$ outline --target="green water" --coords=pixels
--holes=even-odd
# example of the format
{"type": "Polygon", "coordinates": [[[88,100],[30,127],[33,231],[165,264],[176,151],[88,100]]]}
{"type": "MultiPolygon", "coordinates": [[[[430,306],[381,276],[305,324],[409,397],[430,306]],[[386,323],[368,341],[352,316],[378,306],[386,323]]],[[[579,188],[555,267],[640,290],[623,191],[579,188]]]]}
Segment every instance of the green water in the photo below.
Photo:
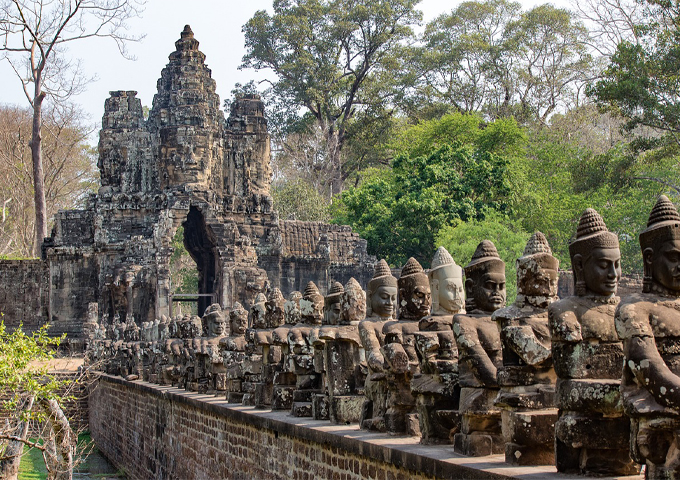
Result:
{"type": "MultiPolygon", "coordinates": [[[[92,480],[96,479],[101,480],[125,479],[125,475],[116,470],[98,450],[90,438],[89,434],[81,434],[79,437],[79,452],[86,455],[74,470],[73,478],[81,480],[92,480]]],[[[26,448],[25,453],[22,457],[20,467],[19,476],[19,480],[46,480],[47,474],[43,458],[41,452],[37,449],[30,449],[26,448]]]]}

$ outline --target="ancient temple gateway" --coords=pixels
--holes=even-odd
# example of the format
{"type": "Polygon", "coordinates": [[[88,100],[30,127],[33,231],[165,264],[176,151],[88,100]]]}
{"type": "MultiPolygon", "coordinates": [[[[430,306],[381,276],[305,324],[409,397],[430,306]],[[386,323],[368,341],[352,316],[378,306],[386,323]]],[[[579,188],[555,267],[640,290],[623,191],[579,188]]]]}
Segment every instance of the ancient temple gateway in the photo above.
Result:
{"type": "Polygon", "coordinates": [[[230,306],[239,301],[248,309],[258,293],[277,286],[285,294],[306,287],[298,282],[314,280],[324,294],[331,279],[344,282],[353,276],[363,283],[372,275],[375,259],[366,253],[366,243],[348,227],[312,222],[279,220],[269,192],[271,172],[269,138],[262,100],[254,94],[234,101],[228,118],[223,117],[211,72],[189,26],[185,27],[161,75],[148,120],[144,119],[142,104],[135,91],[116,91],[106,100],[100,135],[98,164],[101,174],[101,189],[89,198],[87,209],[58,212],[51,237],[45,240],[43,255],[48,303],[43,310],[52,325],[51,333],[79,337],[91,303],[98,303],[98,316],[140,324],[170,313],[172,239],[180,226],[184,226],[184,244],[197,265],[199,281],[199,313],[212,303],[230,306]]]}

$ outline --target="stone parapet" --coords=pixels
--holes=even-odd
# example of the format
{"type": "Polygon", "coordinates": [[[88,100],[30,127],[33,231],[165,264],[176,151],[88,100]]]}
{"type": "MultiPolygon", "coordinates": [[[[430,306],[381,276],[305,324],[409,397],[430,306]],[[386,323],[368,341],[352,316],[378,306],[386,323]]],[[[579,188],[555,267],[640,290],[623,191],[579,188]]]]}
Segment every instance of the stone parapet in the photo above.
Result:
{"type": "MultiPolygon", "coordinates": [[[[149,478],[316,479],[332,478],[355,479],[415,479],[458,478],[481,479],[533,478],[569,480],[583,477],[560,474],[551,466],[515,467],[505,463],[503,454],[480,458],[469,458],[453,453],[452,446],[421,446],[417,437],[400,437],[362,431],[355,425],[331,425],[327,422],[292,417],[287,414],[227,403],[224,399],[138,381],[130,382],[119,378],[103,375],[90,393],[90,429],[98,448],[119,468],[124,469],[129,478],[149,478]]],[[[637,480],[641,476],[623,477],[637,480]]]]}

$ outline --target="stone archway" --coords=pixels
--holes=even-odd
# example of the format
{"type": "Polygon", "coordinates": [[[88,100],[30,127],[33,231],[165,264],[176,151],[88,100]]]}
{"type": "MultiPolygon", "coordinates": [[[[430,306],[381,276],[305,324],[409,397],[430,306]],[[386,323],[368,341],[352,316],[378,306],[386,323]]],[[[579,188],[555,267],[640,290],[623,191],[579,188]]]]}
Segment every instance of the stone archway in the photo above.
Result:
{"type": "Polygon", "coordinates": [[[217,242],[213,231],[207,224],[203,214],[196,206],[191,206],[187,218],[183,223],[184,233],[184,246],[196,263],[198,272],[198,293],[202,295],[213,294],[213,298],[202,296],[198,297],[198,315],[202,315],[206,308],[213,302],[221,303],[220,294],[221,290],[221,270],[219,266],[219,258],[217,250],[217,242]]]}

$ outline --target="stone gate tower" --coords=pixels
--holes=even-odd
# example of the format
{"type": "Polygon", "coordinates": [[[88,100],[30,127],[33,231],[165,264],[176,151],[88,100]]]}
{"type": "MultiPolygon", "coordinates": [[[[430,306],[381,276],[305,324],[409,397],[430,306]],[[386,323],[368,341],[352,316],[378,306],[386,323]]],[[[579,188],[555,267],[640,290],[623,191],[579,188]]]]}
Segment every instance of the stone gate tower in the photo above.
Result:
{"type": "Polygon", "coordinates": [[[144,119],[142,104],[135,91],[114,91],[106,101],[100,134],[98,167],[101,173],[101,189],[89,199],[87,209],[58,212],[51,237],[46,239],[42,252],[49,271],[49,315],[53,332],[79,336],[91,302],[98,304],[99,314],[139,323],[169,314],[172,239],[180,226],[184,227],[184,244],[196,263],[199,276],[199,293],[214,295],[199,302],[200,313],[212,299],[228,307],[238,300],[248,307],[257,293],[269,287],[280,287],[284,293],[302,289],[310,279],[324,289],[332,279],[344,282],[352,275],[365,284],[376,260],[366,253],[366,243],[347,227],[320,223],[278,220],[269,191],[271,174],[269,140],[263,102],[254,94],[233,102],[229,116],[225,121],[211,72],[189,26],[185,26],[166,67],[162,70],[148,120],[144,119]]]}

